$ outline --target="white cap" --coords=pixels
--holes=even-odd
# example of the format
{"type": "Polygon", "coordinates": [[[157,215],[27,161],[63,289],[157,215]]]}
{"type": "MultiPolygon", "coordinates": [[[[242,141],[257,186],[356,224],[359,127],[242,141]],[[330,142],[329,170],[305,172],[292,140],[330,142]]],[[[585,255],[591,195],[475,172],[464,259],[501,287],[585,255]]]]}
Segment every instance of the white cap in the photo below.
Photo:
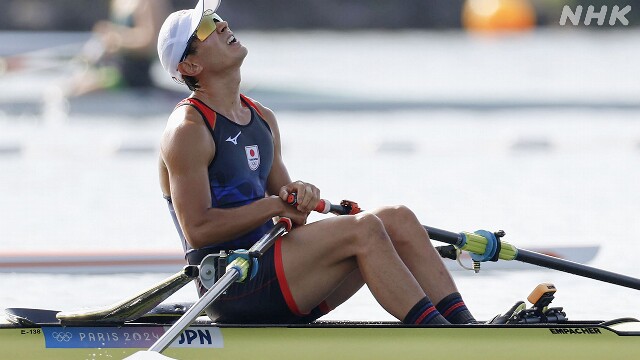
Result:
{"type": "Polygon", "coordinates": [[[215,12],[220,4],[220,0],[199,0],[194,9],[177,11],[169,15],[160,29],[158,38],[157,49],[160,61],[164,69],[174,78],[183,82],[182,76],[177,68],[182,56],[186,49],[188,41],[194,33],[203,15],[204,11],[210,9],[215,12]]]}

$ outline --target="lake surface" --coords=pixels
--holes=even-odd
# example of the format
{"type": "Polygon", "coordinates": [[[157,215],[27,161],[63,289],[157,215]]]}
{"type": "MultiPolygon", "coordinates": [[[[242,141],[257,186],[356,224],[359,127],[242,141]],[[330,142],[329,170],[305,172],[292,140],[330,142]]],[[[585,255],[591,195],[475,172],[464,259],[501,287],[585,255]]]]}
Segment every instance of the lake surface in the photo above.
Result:
{"type": "MultiPolygon", "coordinates": [[[[292,177],[317,184],[325,198],[335,202],[345,198],[357,201],[364,208],[400,203],[410,206],[425,224],[453,231],[506,230],[506,240],[518,246],[600,244],[600,253],[591,265],[640,278],[635,259],[640,249],[636,236],[640,231],[640,117],[638,76],[639,50],[627,44],[638,39],[637,32],[594,34],[542,33],[518,37],[474,39],[460,33],[295,33],[260,34],[236,32],[250,49],[244,73],[246,92],[265,95],[257,99],[268,106],[278,91],[290,90],[292,98],[324,97],[325,105],[303,112],[275,105],[284,142],[283,155],[292,177]],[[336,103],[366,100],[454,105],[334,110],[326,98],[336,103]]],[[[167,115],[132,117],[110,114],[108,110],[91,115],[72,113],[60,121],[48,121],[46,115],[0,113],[0,251],[155,249],[178,249],[179,242],[160,192],[156,173],[158,141],[167,115]]],[[[504,311],[517,300],[523,300],[539,282],[553,282],[559,288],[554,305],[563,306],[571,319],[640,316],[637,291],[553,271],[536,269],[529,271],[505,272],[455,273],[457,283],[471,310],[482,320],[504,311]]],[[[0,307],[35,307],[67,310],[111,304],[164,278],[163,274],[92,275],[54,275],[0,274],[0,307]]],[[[326,318],[364,320],[390,319],[365,289],[326,318]]],[[[22,84],[23,98],[36,97],[46,84],[34,74],[0,77],[0,84],[22,84]]],[[[195,299],[195,290],[190,286],[173,296],[176,301],[195,299]]],[[[49,71],[47,79],[61,76],[49,71]]],[[[324,216],[313,215],[312,222],[324,216]]]]}

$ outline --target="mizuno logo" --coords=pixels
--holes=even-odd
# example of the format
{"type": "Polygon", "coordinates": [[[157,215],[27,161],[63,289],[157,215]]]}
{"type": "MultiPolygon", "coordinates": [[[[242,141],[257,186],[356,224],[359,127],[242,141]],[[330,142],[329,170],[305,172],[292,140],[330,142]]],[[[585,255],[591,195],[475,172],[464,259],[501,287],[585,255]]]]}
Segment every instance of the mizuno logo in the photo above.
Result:
{"type": "Polygon", "coordinates": [[[232,138],[233,137],[229,137],[225,140],[232,143],[235,145],[237,145],[237,140],[241,133],[241,130],[236,136],[232,138]]]}

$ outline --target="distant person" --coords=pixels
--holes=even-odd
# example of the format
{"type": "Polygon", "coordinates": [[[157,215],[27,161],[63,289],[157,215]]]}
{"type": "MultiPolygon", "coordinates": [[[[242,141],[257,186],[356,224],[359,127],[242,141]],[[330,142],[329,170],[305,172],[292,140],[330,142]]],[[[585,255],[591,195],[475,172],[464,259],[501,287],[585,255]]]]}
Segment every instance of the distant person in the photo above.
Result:
{"type": "Polygon", "coordinates": [[[64,90],[66,96],[77,96],[101,89],[118,88],[132,88],[139,89],[152,87],[153,83],[150,74],[151,65],[155,60],[155,48],[158,32],[164,19],[170,11],[168,0],[112,0],[110,4],[110,11],[109,20],[98,21],[93,28],[93,38],[84,46],[80,59],[88,65],[78,73],[72,76],[71,82],[64,90]]]}
{"type": "MultiPolygon", "coordinates": [[[[162,192],[167,200],[190,264],[199,264],[205,256],[222,250],[247,249],[274,226],[273,217],[289,217],[295,226],[285,237],[278,240],[261,259],[257,275],[244,283],[235,283],[205,311],[214,321],[233,323],[304,323],[314,321],[348,299],[366,283],[376,299],[390,314],[408,324],[425,324],[474,323],[475,319],[467,308],[442,260],[432,245],[428,234],[412,211],[403,206],[391,206],[354,215],[337,216],[306,224],[309,213],[320,201],[320,190],[310,183],[291,180],[281,154],[281,139],[275,115],[271,110],[240,93],[241,66],[248,52],[223,20],[214,13],[220,2],[201,0],[195,9],[175,12],[163,23],[158,40],[158,53],[164,68],[173,78],[185,83],[192,92],[191,96],[179,103],[169,118],[161,143],[160,179],[162,192]],[[296,208],[286,202],[287,195],[297,193],[299,204],[296,208]]],[[[201,297],[205,290],[200,283],[199,290],[201,297]]]]}

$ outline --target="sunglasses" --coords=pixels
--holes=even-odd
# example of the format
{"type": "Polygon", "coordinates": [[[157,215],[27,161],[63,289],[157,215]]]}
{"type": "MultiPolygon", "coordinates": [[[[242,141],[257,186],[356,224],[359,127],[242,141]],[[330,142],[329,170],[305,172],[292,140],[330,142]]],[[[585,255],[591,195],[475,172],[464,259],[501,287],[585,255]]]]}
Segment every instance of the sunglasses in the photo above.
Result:
{"type": "Polygon", "coordinates": [[[225,21],[221,17],[210,9],[207,9],[204,13],[195,31],[189,39],[187,45],[183,54],[180,60],[180,62],[184,61],[188,55],[189,49],[194,39],[197,38],[201,41],[205,40],[215,31],[217,27],[217,23],[225,21]]]}

